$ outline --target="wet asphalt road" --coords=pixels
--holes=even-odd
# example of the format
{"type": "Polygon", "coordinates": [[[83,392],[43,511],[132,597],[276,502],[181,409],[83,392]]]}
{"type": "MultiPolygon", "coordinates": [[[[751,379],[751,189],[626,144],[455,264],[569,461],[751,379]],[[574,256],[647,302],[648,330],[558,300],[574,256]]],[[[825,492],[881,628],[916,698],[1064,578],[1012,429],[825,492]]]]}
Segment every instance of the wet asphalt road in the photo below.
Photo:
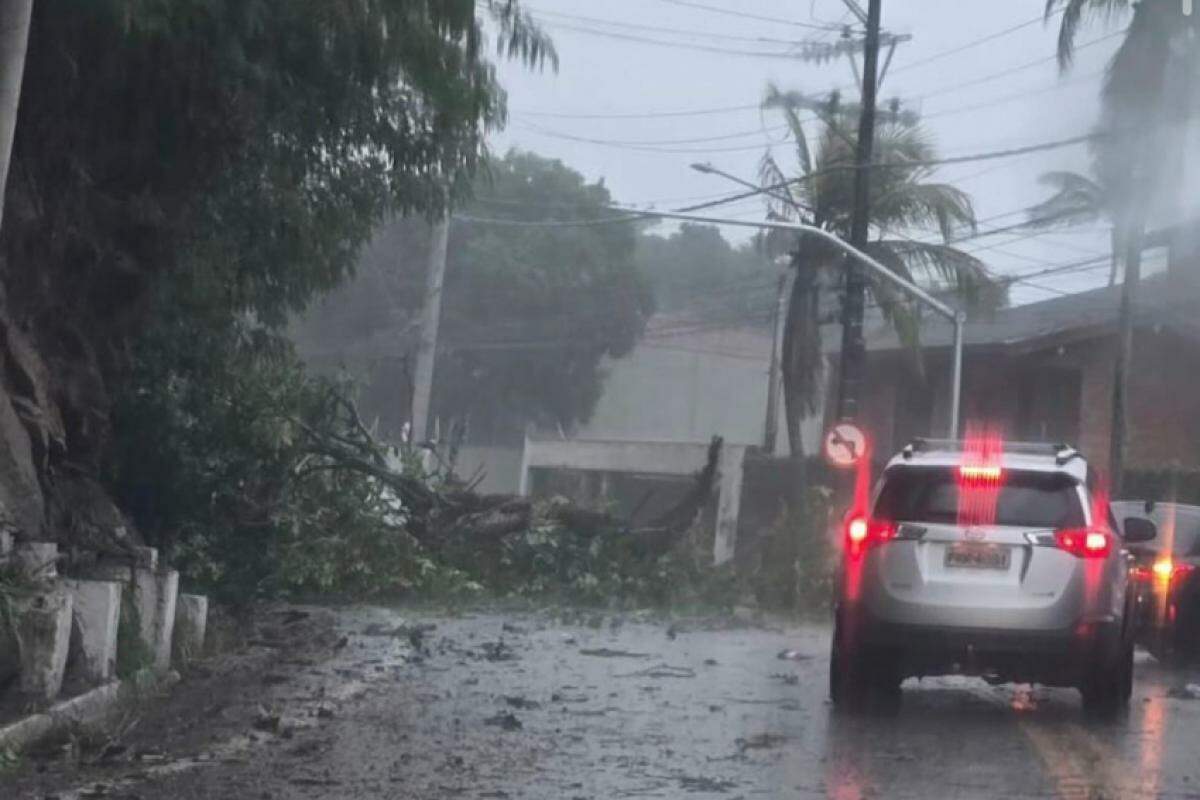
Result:
{"type": "Polygon", "coordinates": [[[1101,724],[1084,718],[1074,691],[1009,686],[993,687],[967,678],[909,681],[898,713],[849,717],[834,713],[826,701],[828,629],[820,626],[774,629],[680,622],[669,636],[667,623],[609,616],[565,622],[552,615],[482,614],[451,618],[377,609],[338,612],[338,624],[349,638],[331,661],[310,664],[300,659],[263,690],[265,704],[282,714],[279,727],[189,741],[187,753],[174,746],[160,763],[28,776],[11,787],[29,797],[218,798],[613,798],[636,797],[811,798],[1200,797],[1200,701],[1171,696],[1170,690],[1197,678],[1186,671],[1166,670],[1139,654],[1134,700],[1128,718],[1101,724]],[[410,628],[393,629],[418,621],[437,625],[414,646],[410,628]]]}

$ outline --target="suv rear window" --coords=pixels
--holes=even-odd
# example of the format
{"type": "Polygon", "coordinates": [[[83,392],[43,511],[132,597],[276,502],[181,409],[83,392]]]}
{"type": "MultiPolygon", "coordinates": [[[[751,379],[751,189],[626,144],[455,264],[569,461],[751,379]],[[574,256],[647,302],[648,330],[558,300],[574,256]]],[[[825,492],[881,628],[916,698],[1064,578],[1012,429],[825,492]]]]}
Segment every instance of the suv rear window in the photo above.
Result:
{"type": "MultiPolygon", "coordinates": [[[[995,524],[1039,528],[1057,528],[1080,527],[1086,524],[1075,481],[1065,474],[1022,471],[1005,471],[997,500],[995,524]]],[[[885,473],[883,486],[875,506],[875,517],[901,522],[955,523],[959,518],[959,484],[957,470],[948,468],[912,467],[895,467],[885,473]]]]}

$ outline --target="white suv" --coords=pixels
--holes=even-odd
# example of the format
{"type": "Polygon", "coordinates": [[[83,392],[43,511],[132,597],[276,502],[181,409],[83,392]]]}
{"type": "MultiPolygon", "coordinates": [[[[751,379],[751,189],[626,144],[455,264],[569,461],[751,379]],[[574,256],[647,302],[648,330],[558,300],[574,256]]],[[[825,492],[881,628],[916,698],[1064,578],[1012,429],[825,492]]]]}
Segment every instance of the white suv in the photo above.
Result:
{"type": "MultiPolygon", "coordinates": [[[[978,675],[993,682],[1030,682],[1079,688],[1088,711],[1114,712],[1127,703],[1133,687],[1133,591],[1127,594],[1128,556],[1104,498],[1095,496],[1093,475],[1077,451],[1060,445],[1008,443],[983,451],[958,441],[917,440],[889,462],[871,497],[847,515],[843,531],[845,548],[837,584],[830,687],[836,705],[853,705],[872,693],[895,697],[905,677],[958,673],[978,675]]],[[[1142,541],[1154,537],[1153,526],[1126,533],[1126,538],[1142,541]]]]}

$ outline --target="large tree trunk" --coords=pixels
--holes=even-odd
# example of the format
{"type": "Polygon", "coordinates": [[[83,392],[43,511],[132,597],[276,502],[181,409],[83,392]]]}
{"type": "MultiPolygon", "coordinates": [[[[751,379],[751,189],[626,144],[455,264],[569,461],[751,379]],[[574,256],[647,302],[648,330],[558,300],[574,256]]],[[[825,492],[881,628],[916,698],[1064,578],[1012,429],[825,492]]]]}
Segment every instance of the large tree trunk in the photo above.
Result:
{"type": "Polygon", "coordinates": [[[4,197],[17,117],[32,8],[32,0],[0,0],[0,225],[3,225],[4,197]]]}
{"type": "Polygon", "coordinates": [[[820,327],[818,304],[817,269],[804,263],[797,257],[794,267],[796,274],[788,304],[782,351],[782,370],[786,427],[790,453],[793,458],[804,456],[804,446],[801,427],[804,419],[814,410],[814,398],[821,372],[820,327]]]}
{"type": "Polygon", "coordinates": [[[780,550],[775,556],[785,566],[792,579],[784,581],[785,595],[776,599],[786,606],[793,605],[797,596],[797,582],[802,572],[798,567],[799,536],[823,535],[822,531],[808,530],[804,524],[808,520],[807,500],[809,484],[802,428],[803,421],[816,409],[814,400],[819,389],[821,366],[818,269],[812,259],[805,261],[798,253],[793,263],[796,273],[788,305],[782,352],[782,365],[785,412],[791,465],[788,471],[792,478],[785,496],[788,532],[780,550]]]}

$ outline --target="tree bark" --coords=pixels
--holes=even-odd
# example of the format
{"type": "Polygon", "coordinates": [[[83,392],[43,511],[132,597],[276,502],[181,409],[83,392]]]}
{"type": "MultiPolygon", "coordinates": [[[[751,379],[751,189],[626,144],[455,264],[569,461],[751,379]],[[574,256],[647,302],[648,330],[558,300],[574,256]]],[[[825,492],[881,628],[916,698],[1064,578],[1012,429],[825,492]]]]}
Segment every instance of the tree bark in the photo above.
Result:
{"type": "Polygon", "coordinates": [[[3,223],[5,190],[14,138],[32,9],[32,0],[0,0],[0,227],[3,223]]]}

